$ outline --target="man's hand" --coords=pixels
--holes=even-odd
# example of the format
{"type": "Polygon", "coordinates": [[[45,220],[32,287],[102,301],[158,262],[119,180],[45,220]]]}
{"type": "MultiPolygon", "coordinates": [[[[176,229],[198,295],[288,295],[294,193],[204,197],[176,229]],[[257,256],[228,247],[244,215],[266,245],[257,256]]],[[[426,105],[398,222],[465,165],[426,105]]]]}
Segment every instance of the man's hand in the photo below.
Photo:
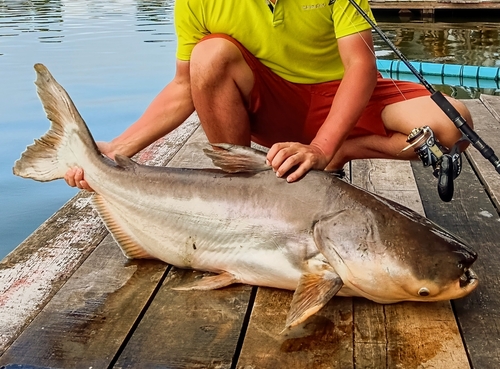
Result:
{"type": "MultiPolygon", "coordinates": [[[[73,167],[66,172],[64,178],[68,185],[72,187],[76,187],[82,189],[93,192],[93,190],[85,180],[84,175],[83,169],[78,167],[73,167]]],[[[102,154],[110,158],[114,158],[114,154],[111,147],[111,144],[107,142],[97,142],[97,145],[102,154]]]]}
{"type": "Polygon", "coordinates": [[[293,182],[299,179],[306,174],[309,170],[314,169],[323,170],[328,164],[330,160],[319,147],[313,144],[307,145],[295,142],[275,143],[268,152],[266,163],[272,167],[278,177],[281,177],[288,173],[289,173],[286,178],[287,182],[293,182]]]}

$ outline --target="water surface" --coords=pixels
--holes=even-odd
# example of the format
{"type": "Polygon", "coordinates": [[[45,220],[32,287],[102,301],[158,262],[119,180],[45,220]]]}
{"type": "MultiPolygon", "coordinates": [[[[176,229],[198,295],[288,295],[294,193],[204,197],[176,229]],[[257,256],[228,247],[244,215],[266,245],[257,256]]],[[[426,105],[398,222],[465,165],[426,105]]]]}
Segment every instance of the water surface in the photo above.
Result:
{"type": "Polygon", "coordinates": [[[0,1],[0,190],[0,260],[77,192],[60,181],[43,183],[22,179],[12,175],[12,165],[27,145],[46,131],[49,125],[37,96],[33,82],[35,78],[33,67],[34,63],[44,63],[58,81],[69,93],[96,139],[109,140],[138,118],[147,105],[173,76],[173,66],[175,42],[172,20],[172,1],[154,1],[118,0],[105,2],[98,0],[53,0],[49,1],[0,1]]]}

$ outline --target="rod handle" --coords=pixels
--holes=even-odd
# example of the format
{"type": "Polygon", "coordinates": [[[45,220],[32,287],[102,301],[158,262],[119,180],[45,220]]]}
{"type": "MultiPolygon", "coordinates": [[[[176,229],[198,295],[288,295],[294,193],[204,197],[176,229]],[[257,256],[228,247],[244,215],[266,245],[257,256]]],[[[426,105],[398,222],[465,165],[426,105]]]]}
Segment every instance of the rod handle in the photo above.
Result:
{"type": "Polygon", "coordinates": [[[496,171],[500,174],[500,161],[494,152],[492,148],[487,145],[467,123],[461,115],[456,109],[446,98],[440,91],[435,91],[431,96],[431,98],[443,111],[462,133],[482,155],[485,158],[494,166],[496,171]]]}

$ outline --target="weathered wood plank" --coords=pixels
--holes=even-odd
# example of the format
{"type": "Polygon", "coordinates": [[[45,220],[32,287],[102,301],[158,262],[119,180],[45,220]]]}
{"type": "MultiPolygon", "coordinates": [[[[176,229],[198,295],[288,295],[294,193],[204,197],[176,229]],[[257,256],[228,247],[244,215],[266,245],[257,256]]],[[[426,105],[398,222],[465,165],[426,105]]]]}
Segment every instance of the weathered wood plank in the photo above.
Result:
{"type": "Polygon", "coordinates": [[[455,182],[455,191],[453,200],[449,203],[443,203],[438,197],[435,179],[428,168],[423,168],[420,163],[414,163],[413,168],[427,216],[434,221],[465,240],[478,252],[478,259],[472,267],[479,278],[479,285],[476,290],[466,297],[452,302],[472,365],[476,369],[500,367],[500,353],[499,349],[500,335],[500,296],[498,292],[500,285],[500,255],[498,250],[500,235],[500,219],[495,209],[469,164],[465,160],[462,173],[455,182]]]}
{"type": "Polygon", "coordinates": [[[233,286],[213,291],[176,291],[172,288],[194,281],[204,273],[173,268],[155,298],[135,332],[117,361],[115,368],[149,368],[154,367],[177,368],[230,368],[235,353],[253,287],[246,285],[233,286]]]}
{"type": "Polygon", "coordinates": [[[241,369],[254,368],[312,368],[316,369],[329,368],[353,368],[353,322],[352,299],[339,297],[333,299],[322,309],[308,320],[292,330],[282,333],[290,306],[293,292],[269,288],[258,288],[257,295],[237,367],[241,369]]]}
{"type": "Polygon", "coordinates": [[[483,104],[498,122],[500,122],[500,96],[482,95],[481,94],[480,99],[480,100],[483,104]]]}
{"type": "MultiPolygon", "coordinates": [[[[252,287],[247,285],[234,287],[213,291],[175,291],[171,288],[191,282],[203,275],[203,273],[172,268],[167,278],[141,322],[116,363],[116,368],[149,367],[161,366],[172,368],[230,368],[235,354],[252,292],[252,287]]],[[[211,160],[203,154],[202,148],[209,142],[200,127],[170,162],[169,166],[191,168],[213,168],[211,160]]]]}
{"type": "MultiPolygon", "coordinates": [[[[468,360],[453,313],[449,302],[429,303],[401,303],[390,305],[380,305],[367,300],[354,299],[354,349],[356,366],[362,368],[374,367],[403,368],[469,368],[468,360]]],[[[423,209],[410,164],[405,161],[381,160],[363,160],[353,162],[353,183],[400,203],[422,214],[423,209]]]]}
{"type": "Polygon", "coordinates": [[[408,302],[384,306],[386,321],[388,343],[387,350],[387,368],[470,368],[468,360],[453,312],[448,301],[432,303],[412,303],[408,302]]]}
{"type": "Polygon", "coordinates": [[[57,368],[104,368],[108,367],[159,283],[167,268],[165,263],[153,260],[128,261],[109,234],[31,323],[0,358],[0,365],[13,364],[34,365],[57,368]]]}
{"type": "Polygon", "coordinates": [[[402,161],[376,159],[378,160],[361,160],[353,161],[353,184],[366,189],[371,192],[375,193],[397,202],[414,210],[423,215],[424,213],[422,205],[411,168],[408,162],[402,161]]]}
{"type": "MultiPolygon", "coordinates": [[[[500,112],[500,97],[492,97],[488,98],[484,96],[482,98],[487,107],[477,100],[465,100],[463,101],[469,109],[474,119],[474,129],[477,133],[495,152],[497,156],[500,156],[500,120],[493,116],[491,112],[500,112]]],[[[489,161],[483,157],[479,151],[471,147],[465,152],[481,181],[486,189],[497,209],[500,209],[500,175],[489,161]]]]}
{"type": "MultiPolygon", "coordinates": [[[[73,198],[0,263],[0,320],[2,328],[0,334],[0,354],[3,353],[21,331],[38,313],[108,233],[90,204],[90,194],[82,192],[73,198]]],[[[168,162],[190,136],[199,123],[194,115],[177,129],[140,153],[136,157],[139,162],[155,165],[168,162]]]]}

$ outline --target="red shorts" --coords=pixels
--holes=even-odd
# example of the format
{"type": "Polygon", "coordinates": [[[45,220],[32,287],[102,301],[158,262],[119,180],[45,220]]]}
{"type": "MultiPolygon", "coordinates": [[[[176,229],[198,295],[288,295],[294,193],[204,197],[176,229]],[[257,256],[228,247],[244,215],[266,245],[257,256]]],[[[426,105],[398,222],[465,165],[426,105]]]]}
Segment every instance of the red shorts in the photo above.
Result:
{"type": "MultiPolygon", "coordinates": [[[[239,48],[245,60],[253,72],[254,76],[254,86],[252,90],[248,109],[250,117],[252,141],[267,147],[271,146],[277,142],[300,142],[308,145],[313,139],[329,113],[333,99],[341,80],[315,84],[301,84],[289,82],[276,74],[263,64],[241,44],[230,36],[223,34],[212,34],[207,36],[203,40],[211,38],[223,38],[229,40],[239,48]]],[[[381,116],[382,111],[386,105],[417,97],[431,95],[423,86],[412,82],[396,81],[379,77],[376,87],[368,104],[349,137],[368,135],[379,135],[386,136],[391,135],[384,126],[381,116]]]]}

